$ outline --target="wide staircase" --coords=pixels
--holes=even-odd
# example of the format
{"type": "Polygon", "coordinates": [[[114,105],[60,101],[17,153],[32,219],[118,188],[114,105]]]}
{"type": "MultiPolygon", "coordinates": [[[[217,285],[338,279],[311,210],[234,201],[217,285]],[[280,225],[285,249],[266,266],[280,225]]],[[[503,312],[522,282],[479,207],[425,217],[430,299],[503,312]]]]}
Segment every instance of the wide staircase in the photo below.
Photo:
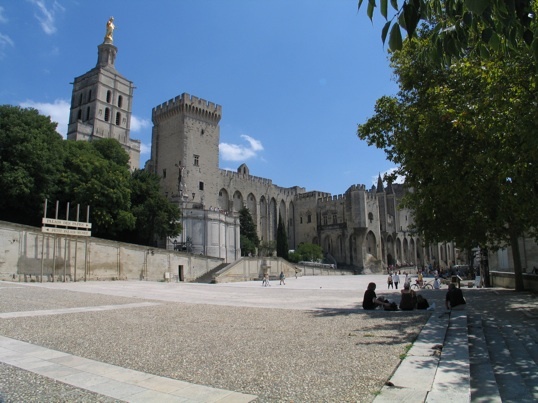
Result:
{"type": "Polygon", "coordinates": [[[225,267],[229,265],[229,263],[222,263],[213,269],[207,272],[201,276],[195,279],[193,282],[200,283],[209,283],[207,284],[213,283],[214,279],[214,275],[219,271],[225,267]]]}
{"type": "Polygon", "coordinates": [[[491,402],[495,401],[512,402],[538,402],[538,334],[535,328],[527,326],[523,324],[503,323],[491,318],[484,318],[479,314],[469,314],[468,319],[468,329],[470,364],[471,392],[471,400],[478,402],[491,402]]]}
{"type": "Polygon", "coordinates": [[[433,313],[404,359],[374,401],[381,402],[538,402],[538,297],[529,293],[502,292],[489,290],[474,290],[475,294],[467,298],[467,311],[454,311],[450,314],[438,309],[433,313]]]}

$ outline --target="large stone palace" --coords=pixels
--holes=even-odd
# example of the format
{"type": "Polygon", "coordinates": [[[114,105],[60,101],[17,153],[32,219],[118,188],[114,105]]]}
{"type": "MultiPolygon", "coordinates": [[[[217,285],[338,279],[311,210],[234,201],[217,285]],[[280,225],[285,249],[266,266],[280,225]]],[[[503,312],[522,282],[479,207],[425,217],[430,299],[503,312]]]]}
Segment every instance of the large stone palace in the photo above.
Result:
{"type": "MultiPolygon", "coordinates": [[[[238,212],[243,205],[248,208],[257,226],[259,236],[262,241],[275,241],[279,216],[285,224],[289,247],[294,250],[301,243],[319,244],[330,262],[342,266],[379,271],[390,265],[421,265],[435,262],[442,267],[458,262],[458,252],[451,243],[424,246],[419,236],[409,230],[414,219],[411,211],[400,208],[400,201],[405,191],[404,186],[399,184],[384,185],[380,177],[376,186],[369,188],[360,184],[351,185],[343,194],[335,195],[320,191],[310,191],[298,186],[287,188],[273,184],[271,179],[252,176],[247,165],[242,163],[235,172],[219,169],[220,121],[222,117],[222,107],[215,103],[184,93],[152,109],[153,130],[150,159],[144,168],[162,177],[162,190],[168,199],[178,204],[182,212],[183,232],[177,239],[164,240],[162,246],[220,258],[227,262],[238,260],[241,255],[238,212]]],[[[131,156],[131,168],[139,168],[140,142],[129,138],[134,84],[117,72],[114,66],[117,49],[113,44],[112,30],[107,24],[107,33],[103,43],[98,46],[98,60],[95,68],[74,80],[68,134],[68,140],[90,140],[98,138],[116,138],[131,156]]]]}

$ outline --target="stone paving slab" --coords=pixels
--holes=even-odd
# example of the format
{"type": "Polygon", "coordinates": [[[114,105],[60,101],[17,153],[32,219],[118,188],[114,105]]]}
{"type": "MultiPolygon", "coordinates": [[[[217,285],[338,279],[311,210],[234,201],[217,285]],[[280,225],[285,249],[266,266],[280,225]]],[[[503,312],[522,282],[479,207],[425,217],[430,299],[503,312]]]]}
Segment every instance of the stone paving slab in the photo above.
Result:
{"type": "Polygon", "coordinates": [[[0,361],[10,365],[30,371],[40,375],[106,396],[122,400],[136,402],[249,402],[255,400],[256,396],[199,385],[153,375],[91,360],[38,346],[28,343],[0,336],[0,361]]]}
{"type": "Polygon", "coordinates": [[[44,310],[24,311],[16,312],[0,313],[0,319],[5,319],[23,317],[45,316],[52,315],[75,313],[84,312],[101,311],[123,309],[136,308],[152,306],[158,305],[158,303],[145,302],[143,303],[135,303],[119,305],[112,305],[88,307],[70,308],[59,309],[49,310],[44,310]]]}

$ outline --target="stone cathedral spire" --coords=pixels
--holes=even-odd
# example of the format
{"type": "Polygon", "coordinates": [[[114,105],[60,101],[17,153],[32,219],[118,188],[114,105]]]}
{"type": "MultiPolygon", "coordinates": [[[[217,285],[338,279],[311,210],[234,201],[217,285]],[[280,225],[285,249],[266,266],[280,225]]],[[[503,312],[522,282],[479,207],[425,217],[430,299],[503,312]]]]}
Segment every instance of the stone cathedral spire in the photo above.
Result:
{"type": "Polygon", "coordinates": [[[67,137],[70,140],[84,140],[89,141],[102,138],[116,138],[129,155],[131,169],[139,169],[140,151],[140,141],[130,139],[130,129],[134,84],[121,75],[115,68],[115,62],[118,49],[113,43],[114,18],[110,17],[106,25],[106,31],[103,43],[98,46],[98,57],[96,66],[92,69],[74,80],[67,137]]]}

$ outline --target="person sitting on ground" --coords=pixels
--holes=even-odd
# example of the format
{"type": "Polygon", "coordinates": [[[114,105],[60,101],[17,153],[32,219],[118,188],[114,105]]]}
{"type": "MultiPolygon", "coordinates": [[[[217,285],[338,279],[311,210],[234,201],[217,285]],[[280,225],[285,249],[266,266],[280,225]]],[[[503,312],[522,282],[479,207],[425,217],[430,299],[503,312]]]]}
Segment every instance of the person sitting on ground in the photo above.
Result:
{"type": "Polygon", "coordinates": [[[448,291],[446,295],[445,304],[447,310],[461,310],[465,308],[466,302],[461,289],[456,287],[455,283],[450,283],[448,291]]]}
{"type": "Polygon", "coordinates": [[[439,277],[436,276],[433,283],[433,288],[436,289],[440,289],[441,284],[440,283],[439,277]]]}
{"type": "Polygon", "coordinates": [[[422,295],[418,294],[417,297],[417,303],[416,308],[419,310],[424,310],[428,309],[430,305],[429,304],[426,298],[425,299],[422,295]]]}
{"type": "Polygon", "coordinates": [[[367,289],[364,294],[363,301],[362,305],[364,310],[375,310],[378,306],[382,306],[386,308],[390,307],[390,303],[385,301],[383,298],[377,298],[375,291],[376,287],[375,283],[372,282],[368,284],[367,289]]]}
{"type": "Polygon", "coordinates": [[[417,301],[416,294],[412,289],[411,291],[409,283],[404,284],[404,289],[401,290],[401,299],[400,304],[399,306],[400,310],[414,310],[416,307],[417,301]]]}

